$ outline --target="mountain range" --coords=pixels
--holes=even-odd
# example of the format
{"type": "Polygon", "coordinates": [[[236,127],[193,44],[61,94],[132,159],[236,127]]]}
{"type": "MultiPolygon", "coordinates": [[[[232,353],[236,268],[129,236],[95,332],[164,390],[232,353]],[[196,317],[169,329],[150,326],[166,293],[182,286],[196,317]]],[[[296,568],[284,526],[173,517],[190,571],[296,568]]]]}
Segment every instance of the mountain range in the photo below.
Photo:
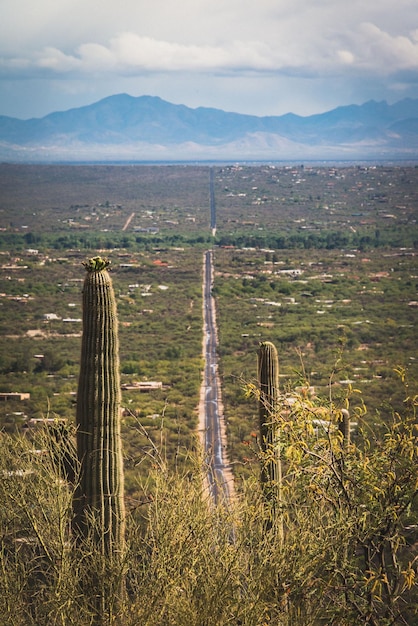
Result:
{"type": "Polygon", "coordinates": [[[383,102],[369,101],[364,104],[343,106],[324,113],[303,117],[290,113],[279,116],[255,116],[202,107],[193,109],[184,105],[172,104],[158,97],[148,96],[133,97],[126,94],[118,94],[103,99],[90,105],[50,114],[44,117],[25,120],[0,115],[0,160],[7,161],[53,162],[114,161],[227,160],[284,160],[305,159],[309,160],[418,159],[418,99],[404,99],[392,105],[383,102]]]}

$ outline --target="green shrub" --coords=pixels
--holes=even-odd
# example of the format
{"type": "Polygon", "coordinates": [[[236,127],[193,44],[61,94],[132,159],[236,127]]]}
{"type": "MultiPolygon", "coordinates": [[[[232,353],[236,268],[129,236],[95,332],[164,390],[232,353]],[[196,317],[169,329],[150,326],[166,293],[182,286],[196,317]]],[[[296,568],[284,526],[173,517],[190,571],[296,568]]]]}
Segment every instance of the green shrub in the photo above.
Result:
{"type": "MultiPolygon", "coordinates": [[[[416,484],[418,479],[416,415],[416,398],[406,396],[402,415],[394,413],[391,422],[382,430],[363,429],[363,415],[358,409],[351,416],[361,426],[352,443],[344,448],[338,426],[340,410],[328,401],[310,397],[303,391],[281,391],[277,417],[281,430],[283,469],[282,505],[284,532],[281,542],[277,541],[279,521],[268,517],[258,473],[242,481],[240,491],[229,505],[212,506],[202,484],[201,456],[189,453],[188,470],[168,470],[160,422],[151,436],[133,417],[130,427],[138,427],[137,460],[149,459],[146,472],[138,472],[138,498],[127,498],[127,548],[124,563],[127,578],[126,595],[122,604],[113,606],[114,617],[105,624],[196,626],[226,625],[259,626],[273,622],[279,626],[386,624],[415,624],[418,617],[418,592],[414,546],[417,540],[416,484]],[[330,419],[330,426],[316,427],[313,418],[330,419]]],[[[70,530],[73,488],[68,479],[68,461],[75,458],[68,433],[49,429],[36,431],[33,438],[4,435],[0,438],[0,527],[3,539],[0,554],[0,609],[4,626],[27,626],[73,624],[85,626],[94,623],[90,607],[79,587],[86,561],[95,568],[94,545],[89,539],[75,551],[70,530]]],[[[108,571],[110,589],[116,591],[120,573],[117,567],[108,571]]],[[[247,454],[256,458],[261,451],[247,446],[247,454]]],[[[110,594],[110,604],[118,595],[110,594]]]]}

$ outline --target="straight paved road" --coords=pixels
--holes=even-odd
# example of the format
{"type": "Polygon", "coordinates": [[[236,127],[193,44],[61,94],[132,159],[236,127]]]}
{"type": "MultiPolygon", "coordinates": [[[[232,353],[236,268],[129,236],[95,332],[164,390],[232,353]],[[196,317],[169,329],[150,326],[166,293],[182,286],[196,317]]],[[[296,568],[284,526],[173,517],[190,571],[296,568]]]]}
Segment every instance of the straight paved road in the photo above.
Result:
{"type": "Polygon", "coordinates": [[[204,262],[204,331],[205,335],[204,354],[205,360],[204,383],[204,400],[203,404],[204,416],[204,435],[205,457],[208,469],[207,478],[210,492],[215,504],[224,501],[228,501],[231,495],[232,483],[232,475],[225,457],[225,442],[222,433],[221,421],[223,418],[220,411],[221,405],[221,397],[217,364],[217,338],[215,318],[214,300],[212,296],[213,266],[212,251],[206,251],[204,262]]]}

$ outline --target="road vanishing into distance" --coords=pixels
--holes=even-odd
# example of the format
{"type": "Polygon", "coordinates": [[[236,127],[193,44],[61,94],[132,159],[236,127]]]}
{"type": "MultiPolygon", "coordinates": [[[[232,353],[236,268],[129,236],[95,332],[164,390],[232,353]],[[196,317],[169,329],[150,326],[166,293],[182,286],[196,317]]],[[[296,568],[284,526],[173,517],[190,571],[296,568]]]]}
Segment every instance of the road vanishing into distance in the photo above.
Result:
{"type": "Polygon", "coordinates": [[[214,180],[214,175],[212,167],[210,170],[210,226],[213,237],[216,233],[216,205],[215,201],[214,180]]]}
{"type": "MultiPolygon", "coordinates": [[[[203,442],[207,475],[207,483],[210,494],[215,505],[221,502],[227,503],[233,494],[234,489],[232,472],[226,458],[226,438],[224,418],[222,412],[221,390],[218,372],[217,349],[217,334],[215,308],[215,303],[212,295],[213,275],[213,251],[207,251],[204,256],[203,277],[203,308],[204,340],[203,353],[205,364],[201,398],[201,414],[200,421],[203,432],[203,442]]],[[[214,186],[214,173],[211,167],[209,180],[210,200],[210,227],[213,236],[216,232],[216,210],[214,186]]]]}
{"type": "Polygon", "coordinates": [[[226,442],[223,422],[220,383],[218,375],[217,354],[217,337],[214,299],[212,295],[213,273],[213,251],[206,251],[204,258],[204,277],[203,302],[204,318],[204,351],[205,367],[204,372],[202,409],[204,413],[204,446],[208,488],[215,505],[221,502],[228,502],[232,494],[233,484],[232,474],[226,458],[226,442]]]}

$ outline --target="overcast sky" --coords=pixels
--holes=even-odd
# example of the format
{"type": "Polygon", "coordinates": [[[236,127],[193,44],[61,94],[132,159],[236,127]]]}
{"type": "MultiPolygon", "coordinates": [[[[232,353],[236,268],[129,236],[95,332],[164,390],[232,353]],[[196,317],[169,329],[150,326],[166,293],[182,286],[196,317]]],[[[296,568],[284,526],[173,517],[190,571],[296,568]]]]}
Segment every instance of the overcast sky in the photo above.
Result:
{"type": "Polygon", "coordinates": [[[203,106],[256,115],[279,115],[289,112],[306,115],[327,111],[340,105],[362,103],[371,99],[395,102],[405,97],[418,98],[418,0],[0,0],[0,114],[22,118],[39,117],[51,112],[90,104],[115,93],[128,93],[133,96],[154,95],[174,103],[194,107],[203,106]]]}

